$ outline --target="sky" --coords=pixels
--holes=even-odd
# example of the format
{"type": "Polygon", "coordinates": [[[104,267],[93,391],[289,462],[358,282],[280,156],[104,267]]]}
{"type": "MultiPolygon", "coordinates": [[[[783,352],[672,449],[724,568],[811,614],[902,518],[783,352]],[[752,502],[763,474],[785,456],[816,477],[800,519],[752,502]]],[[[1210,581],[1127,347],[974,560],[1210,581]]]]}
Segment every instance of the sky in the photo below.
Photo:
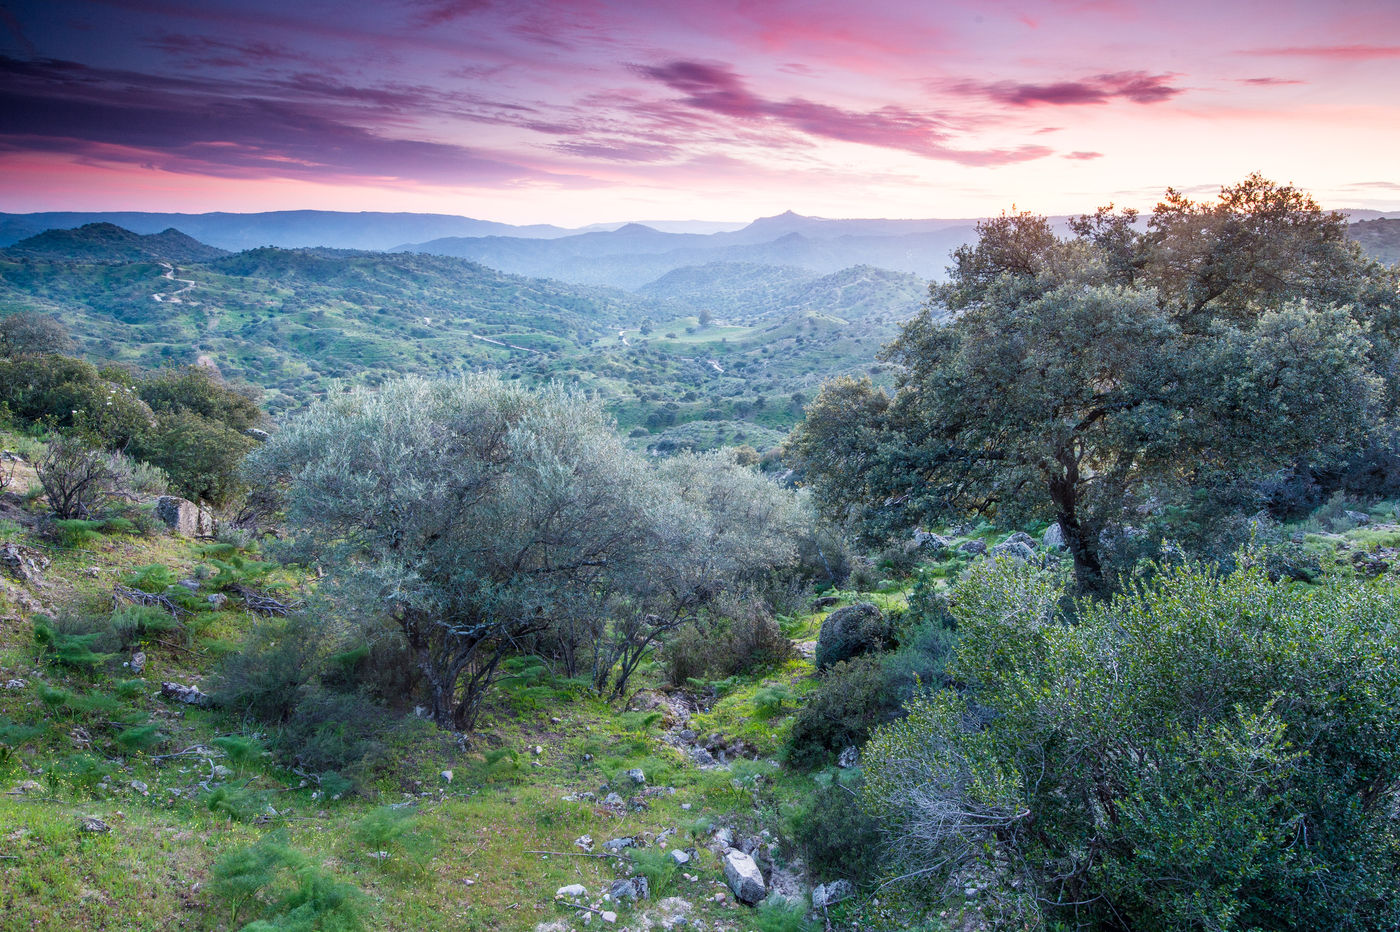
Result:
{"type": "Polygon", "coordinates": [[[747,220],[788,210],[827,217],[974,217],[1015,207],[1053,214],[1086,211],[1106,203],[1149,208],[1169,186],[1203,197],[1254,172],[1310,190],[1326,207],[1400,208],[1400,0],[1293,2],[1074,0],[558,0],[336,0],[0,0],[0,211],[80,210],[241,211],[301,209],[426,211],[518,223],[581,224],[642,219],[747,220]]]}

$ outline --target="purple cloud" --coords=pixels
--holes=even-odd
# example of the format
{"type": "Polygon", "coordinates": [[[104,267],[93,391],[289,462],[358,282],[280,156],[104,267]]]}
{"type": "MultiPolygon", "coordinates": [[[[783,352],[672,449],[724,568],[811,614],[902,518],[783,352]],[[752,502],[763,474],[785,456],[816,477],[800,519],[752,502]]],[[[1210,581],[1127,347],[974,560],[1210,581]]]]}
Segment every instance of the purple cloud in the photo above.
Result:
{"type": "Polygon", "coordinates": [[[848,110],[800,98],[773,101],[751,91],[733,70],[720,64],[680,60],[657,66],[638,66],[633,70],[682,94],[681,103],[692,108],[739,120],[767,120],[807,135],[910,152],[930,158],[970,165],[991,166],[1042,158],[1052,153],[1046,146],[1030,146],[985,150],[960,150],[947,145],[952,137],[948,124],[940,118],[892,105],[869,111],[848,110]]]}
{"type": "Polygon", "coordinates": [[[1087,161],[1098,159],[1104,157],[1104,153],[1093,151],[1074,151],[1069,153],[1064,154],[1063,158],[1070,160],[1087,161]]]}
{"type": "Polygon", "coordinates": [[[1240,83],[1252,86],[1276,86],[1299,85],[1307,83],[1297,79],[1289,79],[1273,77],[1251,77],[1253,78],[1238,79],[1240,83]]]}
{"type": "Polygon", "coordinates": [[[1167,83],[1175,76],[1168,74],[1151,74],[1140,71],[1101,74],[1079,80],[1041,84],[1006,81],[992,82],[961,81],[948,86],[954,93],[985,98],[1004,105],[1016,107],[1097,105],[1120,99],[1141,104],[1161,103],[1183,93],[1183,89],[1167,83]]]}
{"type": "Polygon", "coordinates": [[[7,115],[0,133],[0,147],[12,151],[50,151],[152,166],[166,170],[231,177],[357,178],[371,180],[507,184],[530,179],[570,180],[461,145],[387,136],[378,113],[411,96],[402,91],[364,90],[304,81],[300,98],[278,99],[265,93],[266,87],[221,84],[218,91],[197,82],[179,82],[128,72],[112,72],[54,60],[22,62],[0,56],[0,111],[7,115]]]}

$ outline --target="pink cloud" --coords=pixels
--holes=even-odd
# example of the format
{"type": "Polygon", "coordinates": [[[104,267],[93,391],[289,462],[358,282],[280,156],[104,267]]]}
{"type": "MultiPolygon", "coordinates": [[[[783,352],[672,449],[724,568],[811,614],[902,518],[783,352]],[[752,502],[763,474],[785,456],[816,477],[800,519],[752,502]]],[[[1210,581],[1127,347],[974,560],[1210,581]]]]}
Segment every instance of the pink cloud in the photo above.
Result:
{"type": "Polygon", "coordinates": [[[1248,49],[1241,54],[1265,56],[1301,57],[1353,61],[1400,58],[1400,45],[1372,45],[1355,44],[1351,45],[1306,46],[1248,49]]]}
{"type": "Polygon", "coordinates": [[[962,150],[947,145],[953,137],[945,120],[890,104],[872,111],[849,110],[800,98],[770,100],[751,91],[740,76],[723,64],[689,61],[674,61],[658,66],[637,66],[636,71],[684,95],[681,102],[692,108],[740,120],[767,120],[811,136],[905,151],[931,158],[967,165],[1000,165],[1042,158],[1052,153],[1046,146],[1026,146],[981,150],[962,150]]]}
{"type": "Polygon", "coordinates": [[[1063,158],[1070,160],[1087,161],[1099,159],[1104,157],[1104,153],[1093,151],[1074,151],[1063,155],[1063,158]]]}

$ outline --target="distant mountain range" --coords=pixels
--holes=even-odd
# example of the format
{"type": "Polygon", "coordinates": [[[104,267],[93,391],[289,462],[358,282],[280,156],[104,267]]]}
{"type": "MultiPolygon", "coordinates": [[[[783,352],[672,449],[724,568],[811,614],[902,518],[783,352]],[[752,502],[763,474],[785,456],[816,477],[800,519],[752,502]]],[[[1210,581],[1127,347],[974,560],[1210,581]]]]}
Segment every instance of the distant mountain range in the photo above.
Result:
{"type": "MultiPolygon", "coordinates": [[[[420,253],[467,259],[507,273],[587,285],[639,289],[675,271],[700,266],[743,264],[799,269],[814,275],[827,275],[854,266],[872,266],[931,280],[942,279],[952,250],[975,239],[976,218],[904,220],[886,219],[826,219],[788,212],[742,225],[694,221],[595,225],[575,230],[549,225],[519,226],[441,214],[284,211],[246,214],[70,213],[0,214],[0,247],[39,233],[97,223],[119,226],[135,234],[168,236],[177,231],[212,247],[235,251],[258,247],[305,248],[313,247],[420,253]]],[[[1356,236],[1379,257],[1391,256],[1389,222],[1380,211],[1349,210],[1356,236]]],[[[1057,217],[1051,223],[1064,231],[1067,218],[1057,217]]]]}
{"type": "MultiPolygon", "coordinates": [[[[111,223],[138,234],[152,234],[174,228],[212,246],[231,251],[267,246],[287,248],[320,247],[385,251],[404,243],[444,237],[506,236],[524,238],[547,238],[618,229],[625,223],[598,224],[572,229],[545,224],[521,226],[443,214],[295,210],[255,213],[238,213],[60,212],[0,215],[0,248],[48,230],[75,228],[93,223],[111,223]]],[[[656,221],[650,225],[667,232],[705,234],[738,229],[743,223],[700,221],[656,221]]]]}

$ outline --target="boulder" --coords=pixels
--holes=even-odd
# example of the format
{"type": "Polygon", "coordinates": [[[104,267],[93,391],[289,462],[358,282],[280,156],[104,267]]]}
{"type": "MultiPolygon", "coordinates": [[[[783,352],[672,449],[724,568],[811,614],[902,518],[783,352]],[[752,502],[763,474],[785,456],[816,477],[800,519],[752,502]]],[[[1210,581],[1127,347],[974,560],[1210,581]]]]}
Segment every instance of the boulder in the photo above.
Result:
{"type": "Polygon", "coordinates": [[[617,853],[626,848],[634,847],[635,843],[634,837],[624,837],[610,840],[604,843],[603,848],[608,852],[613,853],[617,853]]]}
{"type": "Polygon", "coordinates": [[[570,884],[559,888],[556,892],[556,898],[565,899],[581,899],[587,896],[586,888],[580,884],[570,884]]]}
{"type": "Polygon", "coordinates": [[[986,554],[988,549],[986,543],[980,540],[974,539],[963,542],[958,547],[959,551],[971,554],[975,556],[986,554]]]}
{"type": "Polygon", "coordinates": [[[104,834],[111,831],[110,826],[101,819],[95,816],[85,816],[80,819],[79,826],[79,831],[87,833],[104,834]]]}
{"type": "Polygon", "coordinates": [[[128,663],[129,668],[132,673],[139,675],[143,672],[146,664],[147,658],[144,652],[138,650],[132,656],[128,663]]]}
{"type": "Polygon", "coordinates": [[[1019,541],[1004,541],[991,548],[990,555],[994,558],[1007,558],[1023,562],[1029,561],[1034,558],[1034,550],[1026,544],[1019,541]]]}
{"type": "Polygon", "coordinates": [[[767,888],[761,871],[751,856],[737,850],[732,850],[725,855],[723,871],[726,883],[739,901],[752,906],[762,901],[767,896],[767,888]]]}
{"type": "Polygon", "coordinates": [[[266,443],[270,438],[270,434],[267,432],[258,428],[250,427],[244,430],[245,435],[261,443],[266,443]]]}
{"type": "Polygon", "coordinates": [[[856,767],[859,763],[859,749],[855,746],[848,746],[839,753],[837,763],[838,767],[845,769],[856,767]]]}
{"type": "Polygon", "coordinates": [[[1017,531],[1010,535],[1001,542],[1002,544],[1021,543],[1029,547],[1033,550],[1036,546],[1036,542],[1032,536],[1022,531],[1017,531]]]}
{"type": "Polygon", "coordinates": [[[811,611],[820,611],[834,607],[840,603],[840,597],[832,595],[815,597],[811,603],[811,611]]]}
{"type": "Polygon", "coordinates": [[[815,659],[819,670],[860,655],[869,650],[883,648],[889,640],[891,635],[888,623],[877,606],[869,602],[862,602],[838,609],[827,616],[820,628],[815,659]]]}
{"type": "Polygon", "coordinates": [[[683,866],[689,863],[693,857],[692,853],[678,849],[672,849],[670,853],[671,859],[675,862],[677,866],[683,866]]]}
{"type": "Polygon", "coordinates": [[[646,784],[646,777],[644,771],[638,768],[627,770],[627,777],[636,785],[640,786],[646,784]]]}
{"type": "Polygon", "coordinates": [[[182,703],[206,708],[212,704],[212,698],[194,686],[188,686],[171,682],[161,682],[161,697],[182,703]]]}
{"type": "Polygon", "coordinates": [[[638,875],[629,878],[614,880],[607,890],[608,895],[613,901],[632,900],[645,900],[650,898],[649,880],[644,876],[638,875]]]}
{"type": "Polygon", "coordinates": [[[161,496],[156,503],[155,514],[175,535],[192,538],[213,536],[215,529],[214,518],[209,511],[190,501],[174,496],[161,496]]]}
{"type": "Polygon", "coordinates": [[[1366,525],[1370,523],[1371,519],[1369,514],[1350,510],[1344,512],[1345,517],[1357,525],[1366,525]]]}
{"type": "Polygon", "coordinates": [[[817,886],[813,891],[811,901],[813,907],[819,909],[824,908],[854,896],[855,892],[854,886],[849,881],[841,879],[817,886]]]}
{"type": "Polygon", "coordinates": [[[1049,526],[1045,531],[1042,537],[1042,545],[1047,548],[1052,549],[1063,549],[1067,546],[1063,531],[1058,521],[1056,521],[1049,526]]]}

